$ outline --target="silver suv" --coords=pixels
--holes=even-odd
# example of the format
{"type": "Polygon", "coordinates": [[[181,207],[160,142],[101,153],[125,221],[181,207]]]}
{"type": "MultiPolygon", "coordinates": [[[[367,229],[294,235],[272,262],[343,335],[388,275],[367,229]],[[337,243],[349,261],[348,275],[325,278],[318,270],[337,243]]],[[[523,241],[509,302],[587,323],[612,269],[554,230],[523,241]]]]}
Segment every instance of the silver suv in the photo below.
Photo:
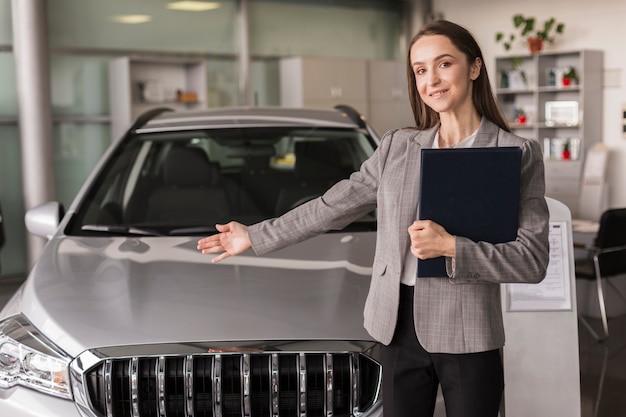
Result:
{"type": "Polygon", "coordinates": [[[375,212],[346,227],[261,258],[249,253],[215,264],[195,249],[198,238],[214,232],[214,224],[234,220],[249,224],[278,215],[318,195],[334,183],[350,175],[376,149],[378,138],[353,109],[342,107],[326,111],[295,109],[227,109],[189,113],[154,110],[143,116],[106,153],[65,214],[60,204],[52,202],[29,210],[26,217],[28,231],[50,239],[35,267],[0,315],[0,416],[92,417],[282,417],[381,416],[381,367],[377,360],[377,345],[362,328],[362,311],[369,284],[375,241],[375,212]]]}

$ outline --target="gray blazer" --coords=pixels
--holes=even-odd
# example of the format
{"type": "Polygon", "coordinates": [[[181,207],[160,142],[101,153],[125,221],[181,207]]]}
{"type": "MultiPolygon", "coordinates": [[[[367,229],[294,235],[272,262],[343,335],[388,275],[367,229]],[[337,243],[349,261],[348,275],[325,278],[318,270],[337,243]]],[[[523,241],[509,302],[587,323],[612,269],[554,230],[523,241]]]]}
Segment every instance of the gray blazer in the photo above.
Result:
{"type": "MultiPolygon", "coordinates": [[[[538,142],[519,137],[505,131],[483,117],[473,147],[519,146],[522,150],[519,228],[516,241],[502,244],[490,244],[456,236],[455,268],[451,277],[435,278],[418,278],[414,288],[416,334],[426,350],[432,353],[469,353],[501,348],[504,344],[504,332],[501,307],[500,283],[538,283],[545,277],[549,254],[548,232],[549,214],[544,195],[545,190],[543,156],[538,142]]],[[[349,179],[338,182],[322,196],[279,217],[250,226],[249,234],[253,250],[259,255],[285,247],[332,229],[340,229],[376,208],[378,221],[377,242],[370,288],[364,311],[364,326],[373,337],[384,344],[389,344],[394,334],[398,313],[400,281],[405,254],[410,243],[407,229],[417,216],[420,152],[423,147],[431,149],[438,127],[423,131],[408,129],[393,130],[386,133],[374,154],[349,179]]]]}

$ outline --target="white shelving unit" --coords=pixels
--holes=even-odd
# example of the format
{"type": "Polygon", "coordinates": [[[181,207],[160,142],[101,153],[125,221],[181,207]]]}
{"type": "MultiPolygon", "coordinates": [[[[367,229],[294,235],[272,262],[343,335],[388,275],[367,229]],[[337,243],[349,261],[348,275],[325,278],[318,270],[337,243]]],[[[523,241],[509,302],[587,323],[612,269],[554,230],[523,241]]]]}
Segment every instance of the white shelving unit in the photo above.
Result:
{"type": "Polygon", "coordinates": [[[498,57],[496,61],[496,94],[502,108],[509,120],[513,132],[521,136],[538,140],[543,145],[546,171],[546,195],[566,204],[575,218],[578,210],[584,158],[588,150],[603,139],[602,128],[602,103],[603,52],[598,50],[580,50],[563,52],[545,52],[529,55],[498,57]],[[567,86],[562,85],[560,74],[568,67],[575,67],[579,78],[577,83],[567,86]],[[523,125],[515,121],[515,111],[521,108],[527,113],[527,120],[523,125]],[[552,102],[552,114],[557,116],[555,121],[546,118],[546,106],[547,102],[552,102]],[[569,142],[569,156],[563,154],[562,145],[569,142]]]}
{"type": "Polygon", "coordinates": [[[167,107],[175,109],[192,109],[205,108],[207,104],[207,75],[206,62],[201,59],[179,59],[160,57],[133,57],[125,56],[114,59],[109,62],[109,88],[112,140],[118,139],[130,126],[139,115],[148,110],[159,107],[167,107]]]}

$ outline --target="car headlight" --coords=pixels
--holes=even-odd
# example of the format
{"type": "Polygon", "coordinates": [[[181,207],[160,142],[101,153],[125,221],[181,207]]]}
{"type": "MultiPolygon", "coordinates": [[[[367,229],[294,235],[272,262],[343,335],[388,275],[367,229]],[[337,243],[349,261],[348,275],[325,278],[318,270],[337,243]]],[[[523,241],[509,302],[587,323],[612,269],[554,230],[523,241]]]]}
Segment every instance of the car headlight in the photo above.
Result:
{"type": "Polygon", "coordinates": [[[68,368],[70,358],[37,330],[24,316],[18,315],[6,319],[0,322],[0,389],[19,385],[31,388],[60,397],[72,399],[68,368]]]}

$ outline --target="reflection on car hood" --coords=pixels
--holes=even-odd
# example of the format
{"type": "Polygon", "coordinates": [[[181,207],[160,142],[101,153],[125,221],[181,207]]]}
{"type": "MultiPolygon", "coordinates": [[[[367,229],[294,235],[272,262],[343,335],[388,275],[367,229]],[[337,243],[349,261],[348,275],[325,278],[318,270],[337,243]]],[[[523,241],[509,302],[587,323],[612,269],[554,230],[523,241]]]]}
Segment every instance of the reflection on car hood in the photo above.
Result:
{"type": "Polygon", "coordinates": [[[251,252],[211,265],[212,256],[200,254],[196,249],[197,237],[158,237],[138,238],[116,237],[66,237],[50,241],[23,290],[20,308],[31,321],[69,354],[75,355],[88,348],[108,346],[166,342],[325,339],[368,340],[369,336],[362,327],[362,311],[370,280],[375,234],[370,232],[350,234],[337,233],[323,235],[265,257],[259,257],[251,252]]]}

